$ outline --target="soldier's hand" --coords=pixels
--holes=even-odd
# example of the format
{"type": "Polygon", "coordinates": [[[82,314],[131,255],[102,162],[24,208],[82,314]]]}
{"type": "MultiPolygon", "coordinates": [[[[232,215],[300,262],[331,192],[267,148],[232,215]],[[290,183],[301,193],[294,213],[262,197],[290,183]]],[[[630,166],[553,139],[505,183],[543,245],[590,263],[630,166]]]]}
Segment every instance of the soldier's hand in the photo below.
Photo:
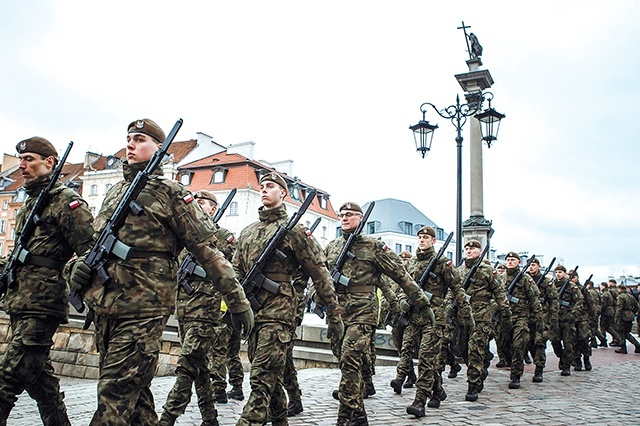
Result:
{"type": "Polygon", "coordinates": [[[470,317],[464,318],[463,323],[466,328],[471,329],[475,328],[475,321],[473,315],[468,316],[470,317]]]}
{"type": "Polygon", "coordinates": [[[329,321],[327,328],[327,337],[333,341],[339,341],[343,339],[344,333],[344,324],[341,320],[339,321],[329,321]]]}
{"type": "Polygon", "coordinates": [[[389,303],[389,308],[392,313],[397,314],[401,313],[401,310],[399,301],[396,299],[392,299],[389,303]]]}
{"type": "Polygon", "coordinates": [[[430,305],[425,307],[423,307],[420,311],[420,313],[424,318],[429,320],[430,324],[432,327],[436,325],[436,322],[435,315],[430,305]]]}
{"type": "Polygon", "coordinates": [[[77,260],[73,265],[71,271],[69,279],[69,285],[71,294],[82,294],[84,289],[86,288],[89,283],[91,279],[91,275],[92,269],[82,260],[77,260]]]}
{"type": "Polygon", "coordinates": [[[407,313],[410,311],[411,307],[407,300],[405,299],[401,299],[398,303],[399,308],[401,313],[407,313]]]}
{"type": "Polygon", "coordinates": [[[231,318],[233,325],[235,329],[241,332],[242,337],[246,339],[249,335],[254,327],[254,318],[253,309],[249,308],[243,312],[235,313],[231,313],[231,318]]]}

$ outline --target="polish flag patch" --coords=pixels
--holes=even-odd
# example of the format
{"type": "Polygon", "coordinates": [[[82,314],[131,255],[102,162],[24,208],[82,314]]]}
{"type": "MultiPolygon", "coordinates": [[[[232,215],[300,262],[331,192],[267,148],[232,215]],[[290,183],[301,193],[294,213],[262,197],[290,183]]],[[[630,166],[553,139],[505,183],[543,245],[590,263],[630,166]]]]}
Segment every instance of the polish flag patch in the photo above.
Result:
{"type": "Polygon", "coordinates": [[[311,231],[310,229],[306,229],[305,232],[306,235],[309,236],[313,233],[311,231]]]}
{"type": "Polygon", "coordinates": [[[229,235],[231,236],[227,237],[226,241],[229,243],[233,242],[235,238],[234,235],[229,235]]]}
{"type": "Polygon", "coordinates": [[[76,200],[73,201],[69,203],[69,207],[72,211],[73,210],[77,208],[81,205],[80,201],[76,200]]]}
{"type": "Polygon", "coordinates": [[[383,251],[387,251],[389,247],[385,244],[384,244],[382,248],[383,251]]]}
{"type": "Polygon", "coordinates": [[[183,197],[183,201],[187,204],[191,203],[194,199],[193,195],[191,194],[189,194],[183,197]]]}

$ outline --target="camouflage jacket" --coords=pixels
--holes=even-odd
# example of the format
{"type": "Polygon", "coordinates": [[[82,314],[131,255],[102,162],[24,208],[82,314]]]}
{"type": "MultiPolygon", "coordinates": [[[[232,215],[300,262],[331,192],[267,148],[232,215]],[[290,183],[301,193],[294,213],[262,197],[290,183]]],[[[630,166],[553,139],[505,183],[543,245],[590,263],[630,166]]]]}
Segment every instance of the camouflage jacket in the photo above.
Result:
{"type": "Polygon", "coordinates": [[[609,288],[602,293],[601,300],[601,311],[602,316],[614,317],[615,313],[616,301],[615,295],[614,295],[609,288]]]}
{"type": "Polygon", "coordinates": [[[596,321],[602,311],[602,298],[600,292],[594,288],[592,288],[588,290],[590,296],[593,301],[595,309],[594,308],[592,319],[595,317],[596,321]]]}
{"type": "Polygon", "coordinates": [[[540,280],[540,275],[539,271],[537,274],[531,276],[538,285],[538,289],[540,294],[540,300],[542,308],[544,324],[548,327],[552,324],[557,324],[559,307],[557,289],[553,280],[547,277],[540,280]]]}
{"type": "MultiPolygon", "coordinates": [[[[384,242],[362,235],[358,235],[351,251],[354,257],[347,259],[341,273],[349,279],[349,283],[346,293],[339,293],[338,297],[341,305],[345,308],[344,319],[345,325],[358,323],[371,325],[375,327],[377,324],[379,307],[376,295],[376,288],[386,288],[382,278],[384,274],[398,284],[411,300],[415,301],[419,309],[429,305],[429,301],[404,268],[398,255],[387,247],[384,242]],[[370,290],[366,291],[356,290],[358,288],[370,290]]],[[[333,268],[349,234],[345,233],[340,237],[335,239],[329,243],[325,249],[329,269],[333,268]]]]}
{"type": "MultiPolygon", "coordinates": [[[[511,310],[503,287],[496,271],[489,264],[481,263],[476,272],[468,284],[467,288],[463,290],[471,297],[470,301],[475,321],[477,323],[491,324],[492,320],[493,308],[492,301],[494,301],[498,311],[505,320],[511,317],[511,310]]],[[[463,283],[477,259],[465,259],[463,263],[458,267],[459,274],[463,283]]]]}
{"type": "MultiPolygon", "coordinates": [[[[518,299],[517,303],[511,302],[510,306],[512,314],[512,319],[514,323],[519,319],[527,318],[531,322],[537,323],[539,321],[542,325],[542,307],[540,301],[540,294],[538,288],[532,278],[528,273],[524,273],[520,279],[515,285],[512,290],[510,296],[514,298],[518,299]]],[[[518,267],[511,269],[507,269],[506,286],[507,290],[518,271],[518,267]]]]}
{"type": "Polygon", "coordinates": [[[559,322],[574,322],[578,320],[580,312],[584,309],[584,298],[579,288],[574,283],[568,282],[568,284],[566,279],[560,282],[556,282],[556,286],[559,290],[558,298],[559,302],[559,322]],[[564,291],[561,295],[560,292],[565,284],[567,284],[564,291]]]}
{"type": "MultiPolygon", "coordinates": [[[[25,247],[32,255],[44,257],[60,264],[60,270],[31,264],[21,265],[17,268],[16,282],[8,288],[4,302],[4,309],[9,315],[24,314],[34,314],[54,316],[64,321],[68,320],[68,288],[61,272],[62,266],[76,253],[83,253],[90,248],[93,242],[93,231],[91,226],[93,219],[86,202],[74,191],[57,182],[52,190],[50,203],[43,210],[40,223],[25,247]]],[[[26,220],[34,205],[39,194],[50,181],[50,174],[24,185],[29,197],[16,215],[16,242],[26,220]]]]}
{"type": "MultiPolygon", "coordinates": [[[[261,273],[280,284],[279,294],[274,294],[262,288],[256,297],[262,308],[255,313],[255,323],[277,322],[293,328],[296,324],[297,297],[292,282],[294,277],[298,272],[308,275],[313,281],[317,294],[326,304],[329,321],[339,321],[341,313],[329,273],[325,266],[325,259],[320,245],[305,226],[297,224],[286,236],[280,250],[287,256],[284,260],[274,257],[261,273]]],[[[286,226],[289,220],[285,205],[267,210],[262,207],[259,210],[259,221],[249,225],[242,230],[238,239],[238,247],[232,262],[240,280],[248,273],[265,248],[268,242],[280,226],[286,226]]]]}
{"type": "Polygon", "coordinates": [[[581,314],[580,320],[588,321],[596,314],[597,306],[597,302],[593,299],[593,295],[584,286],[579,284],[579,287],[584,299],[583,310],[581,314]]]}
{"type": "MultiPolygon", "coordinates": [[[[159,166],[135,200],[143,209],[143,214],[139,216],[129,215],[118,232],[118,240],[135,249],[140,255],[127,260],[122,260],[112,255],[106,266],[111,279],[105,286],[95,281],[85,293],[85,301],[96,313],[128,318],[139,318],[172,314],[175,301],[177,262],[178,254],[185,248],[192,253],[223,295],[231,313],[248,310],[249,304],[235,276],[232,266],[215,246],[214,232],[202,209],[194,199],[191,193],[178,182],[163,178],[159,166]]],[[[117,183],[110,189],[94,222],[96,237],[113,213],[137,173],[145,168],[148,162],[124,165],[124,180],[117,183]]]]}
{"type": "Polygon", "coordinates": [[[638,312],[638,303],[634,296],[626,291],[621,291],[618,295],[616,303],[616,310],[614,319],[616,324],[619,324],[623,322],[629,322],[633,321],[636,312],[638,312]]]}

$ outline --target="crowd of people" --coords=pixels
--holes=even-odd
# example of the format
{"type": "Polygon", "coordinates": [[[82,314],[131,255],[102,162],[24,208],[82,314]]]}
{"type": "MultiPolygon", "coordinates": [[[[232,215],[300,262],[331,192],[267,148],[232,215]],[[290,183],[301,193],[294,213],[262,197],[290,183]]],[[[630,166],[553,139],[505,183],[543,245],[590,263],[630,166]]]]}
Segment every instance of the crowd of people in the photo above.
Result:
{"type": "Polygon", "coordinates": [[[476,401],[482,391],[492,357],[489,342],[495,338],[500,367],[511,369],[510,389],[520,389],[525,362],[535,363],[534,383],[543,382],[547,342],[551,342],[562,376],[571,376],[571,368],[591,370],[591,350],[599,346],[618,345],[616,352],[627,353],[627,339],[640,354],[640,345],[630,333],[638,306],[637,297],[613,280],[595,289],[590,281],[581,284],[577,272],[558,264],[552,274],[543,273],[536,258],[523,267],[518,253],[509,252],[504,263],[493,268],[484,258],[482,243],[471,239],[464,243],[465,261],[459,266],[435,250],[436,230],[426,225],[417,232],[417,253],[395,253],[382,241],[360,233],[365,214],[358,204],[347,201],[338,209],[342,234],[322,249],[308,228],[290,219],[283,203],[289,188],[277,171],[261,176],[259,220],[243,229],[237,238],[212,220],[219,203],[211,191],[190,192],[178,182],[163,178],[156,155],[167,136],[150,118],[128,124],[123,180],[111,188],[94,220],[84,199],[54,178],[60,158],[52,143],[38,136],[18,142],[19,165],[29,197],[16,218],[17,244],[9,259],[2,259],[4,307],[10,319],[11,339],[0,359],[0,426],[4,425],[18,397],[24,390],[36,401],[44,425],[70,425],[63,396],[49,356],[56,328],[69,319],[68,295],[80,295],[89,310],[87,319],[94,324],[99,361],[97,404],[91,425],[173,425],[185,410],[195,389],[203,426],[219,425],[216,405],[243,398],[244,371],[239,356],[241,338],[248,340],[250,394],[236,425],[288,425],[288,418],[304,411],[292,355],[296,329],[302,322],[309,285],[314,302],[324,310],[332,352],[338,360],[342,378],[332,396],[339,401],[336,426],[368,426],[365,399],[374,394],[375,354],[374,338],[377,328],[390,326],[400,360],[389,393],[416,386],[415,399],[405,410],[414,417],[425,417],[425,407],[436,409],[448,397],[441,379],[447,365],[450,377],[456,377],[465,362],[468,386],[466,401],[476,401]],[[158,417],[150,387],[158,362],[162,333],[172,312],[178,320],[181,351],[176,368],[176,380],[158,417]],[[117,228],[113,238],[97,268],[91,258],[96,251],[96,242],[122,209],[131,209],[117,228]],[[189,258],[196,264],[182,282],[176,279],[189,258]],[[148,179],[131,202],[126,201],[144,173],[148,179]],[[271,257],[262,256],[277,234],[281,236],[271,257]],[[46,200],[44,208],[31,215],[41,200],[46,200]],[[25,229],[30,229],[27,238],[18,238],[25,229]]]}

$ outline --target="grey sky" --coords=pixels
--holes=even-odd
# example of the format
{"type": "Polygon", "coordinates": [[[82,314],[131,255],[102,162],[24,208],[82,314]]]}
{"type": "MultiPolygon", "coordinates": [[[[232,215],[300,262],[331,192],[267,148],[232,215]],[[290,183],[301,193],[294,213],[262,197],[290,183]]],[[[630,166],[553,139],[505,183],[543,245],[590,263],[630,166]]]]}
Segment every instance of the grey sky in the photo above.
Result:
{"type": "MultiPolygon", "coordinates": [[[[640,11],[636,1],[584,1],[498,2],[371,1],[169,2],[4,1],[0,3],[0,44],[4,62],[0,70],[0,121],[3,149],[11,154],[17,141],[36,134],[51,139],[60,149],[74,139],[73,161],[81,161],[86,150],[109,154],[123,147],[125,127],[134,118],[151,117],[168,131],[179,116],[186,121],[177,139],[186,140],[203,131],[223,145],[253,140],[258,160],[294,159],[294,175],[331,193],[334,206],[348,200],[359,202],[391,197],[409,201],[448,231],[455,229],[455,129],[431,110],[426,118],[439,124],[431,153],[423,160],[415,151],[409,126],[420,119],[419,105],[428,100],[443,109],[463,93],[453,75],[466,72],[468,55],[462,31],[456,28],[465,20],[484,48],[482,61],[495,80],[493,106],[506,115],[496,144],[484,152],[485,216],[494,222],[493,246],[500,252],[514,250],[558,257],[598,281],[625,273],[640,275],[635,245],[640,234],[635,111],[640,94],[637,76],[640,65],[640,11]]],[[[468,130],[463,131],[463,219],[469,216],[468,171],[468,130]]]]}

